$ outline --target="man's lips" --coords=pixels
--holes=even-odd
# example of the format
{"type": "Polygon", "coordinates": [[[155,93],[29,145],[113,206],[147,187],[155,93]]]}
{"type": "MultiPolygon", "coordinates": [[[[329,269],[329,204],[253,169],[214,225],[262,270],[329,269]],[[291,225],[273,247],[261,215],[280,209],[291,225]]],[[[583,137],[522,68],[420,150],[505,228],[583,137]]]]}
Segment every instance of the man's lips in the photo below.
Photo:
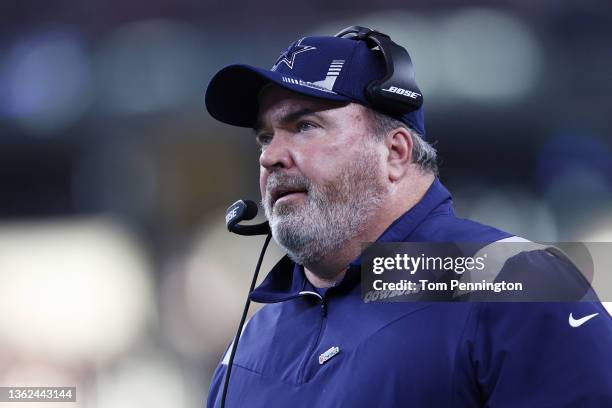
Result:
{"type": "Polygon", "coordinates": [[[278,201],[287,197],[294,197],[300,194],[307,194],[307,190],[298,188],[274,188],[270,193],[272,206],[278,201]]]}
{"type": "Polygon", "coordinates": [[[287,199],[292,199],[290,198],[296,197],[300,195],[304,195],[307,193],[304,191],[297,191],[295,192],[291,192],[280,197],[276,200],[275,199],[275,203],[280,202],[278,201],[283,201],[287,199]]]}

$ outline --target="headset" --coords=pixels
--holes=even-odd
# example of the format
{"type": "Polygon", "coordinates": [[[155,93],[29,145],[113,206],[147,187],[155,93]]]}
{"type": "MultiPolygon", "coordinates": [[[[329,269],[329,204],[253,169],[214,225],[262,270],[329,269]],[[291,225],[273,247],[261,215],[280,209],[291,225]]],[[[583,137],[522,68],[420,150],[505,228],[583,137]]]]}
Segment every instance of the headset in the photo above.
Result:
{"type": "Polygon", "coordinates": [[[412,60],[406,49],[393,42],[388,35],[365,27],[357,26],[350,26],[337,33],[335,37],[351,39],[365,42],[369,48],[373,50],[377,49],[383,54],[386,70],[386,76],[379,80],[375,80],[368,84],[365,91],[366,97],[373,107],[383,112],[388,112],[392,114],[400,114],[417,110],[423,105],[423,96],[416,82],[412,60]]]}
{"type": "MultiPolygon", "coordinates": [[[[384,58],[386,70],[386,76],[379,80],[375,80],[368,84],[366,91],[366,97],[373,107],[383,112],[388,112],[392,114],[401,114],[419,109],[423,102],[422,94],[416,83],[412,61],[407,51],[402,47],[393,42],[388,35],[361,26],[350,26],[339,32],[336,37],[365,41],[369,48],[374,50],[378,47],[384,58]]],[[[272,236],[268,222],[252,225],[241,225],[242,221],[254,219],[258,211],[257,204],[250,200],[243,199],[235,202],[227,209],[225,219],[228,230],[239,235],[248,236],[267,235],[256,266],[249,291],[250,294],[254,289],[265,252],[272,236]]],[[[221,401],[221,408],[225,408],[227,394],[232,367],[238,344],[250,305],[250,300],[248,295],[233,343],[225,375],[221,401]]]]}
{"type": "MultiPolygon", "coordinates": [[[[268,245],[272,236],[268,221],[253,225],[241,225],[240,222],[253,219],[257,215],[258,209],[257,204],[251,200],[241,199],[230,205],[226,211],[225,221],[228,231],[244,236],[266,235],[266,239],[262,248],[255,270],[249,290],[249,294],[254,290],[261,265],[268,245]]],[[[247,316],[250,304],[250,298],[247,296],[240,322],[233,342],[225,375],[221,403],[221,407],[225,408],[225,404],[233,362],[237,348],[247,316]]]]}

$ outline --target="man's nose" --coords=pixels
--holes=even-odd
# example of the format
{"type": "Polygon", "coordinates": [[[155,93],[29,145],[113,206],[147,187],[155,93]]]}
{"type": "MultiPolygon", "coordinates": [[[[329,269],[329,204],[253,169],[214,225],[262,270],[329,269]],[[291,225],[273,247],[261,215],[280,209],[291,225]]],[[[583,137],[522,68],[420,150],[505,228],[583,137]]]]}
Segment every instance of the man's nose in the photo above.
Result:
{"type": "Polygon", "coordinates": [[[288,143],[287,136],[280,132],[279,131],[263,149],[259,159],[260,165],[269,171],[279,168],[283,168],[286,169],[292,167],[292,160],[290,147],[288,143]]]}

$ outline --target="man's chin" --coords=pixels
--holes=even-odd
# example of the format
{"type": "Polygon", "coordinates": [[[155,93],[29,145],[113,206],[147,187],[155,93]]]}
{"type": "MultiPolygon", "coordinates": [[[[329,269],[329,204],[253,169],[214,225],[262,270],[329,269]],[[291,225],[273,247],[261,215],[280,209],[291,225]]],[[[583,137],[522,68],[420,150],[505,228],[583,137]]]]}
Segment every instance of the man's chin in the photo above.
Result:
{"type": "Polygon", "coordinates": [[[270,224],[278,226],[279,228],[288,229],[294,229],[297,223],[301,224],[303,219],[298,212],[291,212],[290,210],[286,211],[283,209],[282,213],[273,212],[272,216],[269,220],[270,224]]]}
{"type": "Polygon", "coordinates": [[[280,220],[288,216],[297,217],[304,216],[304,204],[299,202],[288,201],[290,202],[279,202],[275,203],[272,209],[272,214],[274,218],[278,218],[280,220]]]}
{"type": "Polygon", "coordinates": [[[304,228],[305,220],[303,213],[299,211],[293,211],[289,210],[286,212],[278,213],[275,211],[269,221],[273,234],[276,238],[285,237],[283,238],[294,237],[303,237],[305,232],[304,228]]]}

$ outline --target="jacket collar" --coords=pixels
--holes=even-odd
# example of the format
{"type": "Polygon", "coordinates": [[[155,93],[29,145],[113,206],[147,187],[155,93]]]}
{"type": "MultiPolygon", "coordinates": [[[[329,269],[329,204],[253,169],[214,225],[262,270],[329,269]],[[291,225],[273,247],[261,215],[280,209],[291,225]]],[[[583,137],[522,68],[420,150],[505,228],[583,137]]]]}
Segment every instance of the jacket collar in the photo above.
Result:
{"type": "MultiPolygon", "coordinates": [[[[409,241],[412,233],[425,219],[437,213],[452,211],[452,201],[451,194],[436,177],[425,195],[417,204],[393,222],[377,240],[378,243],[409,241]]],[[[249,298],[254,301],[261,303],[273,303],[288,300],[300,296],[300,292],[310,290],[311,286],[305,277],[303,267],[291,261],[288,256],[284,256],[272,269],[262,283],[250,293],[249,298]]],[[[350,264],[349,268],[342,281],[333,290],[350,289],[360,280],[361,254],[350,264]]]]}

